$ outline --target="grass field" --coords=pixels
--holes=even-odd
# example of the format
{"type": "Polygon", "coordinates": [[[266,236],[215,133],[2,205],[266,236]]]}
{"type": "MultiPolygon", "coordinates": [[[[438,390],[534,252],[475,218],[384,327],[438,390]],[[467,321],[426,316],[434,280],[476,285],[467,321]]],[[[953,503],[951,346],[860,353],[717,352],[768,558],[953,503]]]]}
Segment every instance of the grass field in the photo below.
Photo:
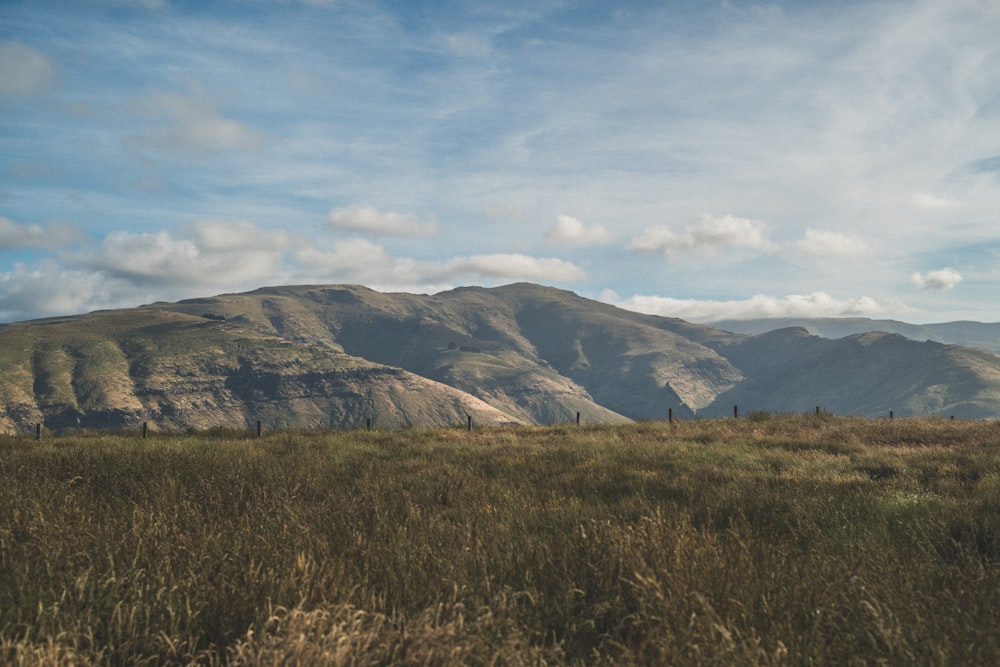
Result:
{"type": "Polygon", "coordinates": [[[1000,665],[1000,424],[929,419],[872,420],[755,414],[746,419],[534,428],[274,433],[258,439],[235,431],[177,435],[93,434],[44,439],[0,437],[0,663],[17,665],[318,664],[338,665],[423,664],[1000,665]]]}

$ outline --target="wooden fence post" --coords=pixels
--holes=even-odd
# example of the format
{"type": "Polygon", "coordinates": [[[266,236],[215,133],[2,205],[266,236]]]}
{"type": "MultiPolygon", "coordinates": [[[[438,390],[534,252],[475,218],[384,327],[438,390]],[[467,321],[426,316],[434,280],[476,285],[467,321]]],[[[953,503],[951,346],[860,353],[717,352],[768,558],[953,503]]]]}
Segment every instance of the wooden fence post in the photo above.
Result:
{"type": "Polygon", "coordinates": [[[734,419],[738,419],[738,405],[734,405],[733,410],[733,415],[734,419]]]}
{"type": "Polygon", "coordinates": [[[472,422],[472,416],[467,414],[467,429],[468,431],[472,431],[473,427],[472,422]]]}
{"type": "Polygon", "coordinates": [[[256,425],[256,435],[259,439],[260,438],[262,434],[262,424],[261,420],[257,420],[256,425]]]}
{"type": "Polygon", "coordinates": [[[673,420],[672,408],[668,408],[668,424],[672,424],[673,420]]]}
{"type": "Polygon", "coordinates": [[[40,441],[41,437],[41,430],[42,426],[41,423],[37,423],[35,431],[36,439],[38,441],[40,441]]]}
{"type": "Polygon", "coordinates": [[[576,414],[576,425],[579,426],[580,424],[581,415],[579,411],[577,411],[576,414]]]}
{"type": "Polygon", "coordinates": [[[366,429],[367,431],[371,431],[372,425],[372,419],[369,415],[366,420],[366,429]]]}
{"type": "Polygon", "coordinates": [[[147,439],[148,431],[148,424],[145,420],[142,424],[142,438],[143,440],[147,439]]]}

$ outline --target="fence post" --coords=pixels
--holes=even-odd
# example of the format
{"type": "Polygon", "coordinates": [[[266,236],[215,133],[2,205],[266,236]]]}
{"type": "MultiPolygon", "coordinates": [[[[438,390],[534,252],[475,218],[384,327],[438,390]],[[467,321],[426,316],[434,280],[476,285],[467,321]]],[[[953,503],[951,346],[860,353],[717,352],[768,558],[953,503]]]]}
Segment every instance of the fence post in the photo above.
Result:
{"type": "Polygon", "coordinates": [[[894,414],[892,410],[890,410],[889,415],[889,420],[893,420],[894,416],[894,414]]]}
{"type": "Polygon", "coordinates": [[[41,437],[41,423],[37,423],[35,431],[36,439],[38,441],[40,441],[41,437]]]}
{"type": "Polygon", "coordinates": [[[369,415],[366,420],[366,429],[367,431],[371,431],[372,425],[372,419],[369,415]]]}
{"type": "Polygon", "coordinates": [[[820,407],[818,406],[816,406],[815,411],[816,416],[819,417],[821,412],[820,407]]]}
{"type": "Polygon", "coordinates": [[[467,414],[467,430],[471,432],[473,428],[472,423],[472,416],[467,414]]]}
{"type": "Polygon", "coordinates": [[[142,438],[143,440],[147,439],[148,429],[148,424],[145,420],[142,424],[142,438]]]}
{"type": "Polygon", "coordinates": [[[672,408],[668,408],[668,424],[672,424],[673,420],[672,408]]]}
{"type": "Polygon", "coordinates": [[[576,425],[579,426],[581,417],[581,415],[579,411],[577,411],[576,414],[576,425]]]}
{"type": "Polygon", "coordinates": [[[261,437],[262,433],[262,424],[261,420],[257,420],[256,425],[256,435],[258,438],[261,437]]]}
{"type": "Polygon", "coordinates": [[[738,419],[738,405],[734,405],[733,410],[733,415],[734,419],[738,419]]]}

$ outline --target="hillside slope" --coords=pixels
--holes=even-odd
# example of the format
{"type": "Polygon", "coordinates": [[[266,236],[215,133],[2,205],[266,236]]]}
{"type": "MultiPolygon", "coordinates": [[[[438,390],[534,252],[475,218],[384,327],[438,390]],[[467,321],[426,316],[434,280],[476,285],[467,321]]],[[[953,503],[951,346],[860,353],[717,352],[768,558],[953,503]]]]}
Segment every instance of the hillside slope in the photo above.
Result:
{"type": "Polygon", "coordinates": [[[830,341],[797,328],[750,336],[668,318],[638,314],[552,288],[527,283],[494,288],[461,288],[434,295],[387,294],[356,286],[291,286],[0,326],[0,431],[19,433],[43,422],[48,428],[118,428],[147,421],[157,428],[251,427],[258,419],[268,428],[362,426],[368,418],[383,427],[458,425],[471,416],[477,424],[569,422],[578,414],[587,422],[618,421],[731,414],[732,405],[782,412],[807,411],[818,405],[837,414],[941,414],[975,418],[1000,416],[1000,357],[987,351],[910,340],[898,335],[863,334],[830,341]]]}

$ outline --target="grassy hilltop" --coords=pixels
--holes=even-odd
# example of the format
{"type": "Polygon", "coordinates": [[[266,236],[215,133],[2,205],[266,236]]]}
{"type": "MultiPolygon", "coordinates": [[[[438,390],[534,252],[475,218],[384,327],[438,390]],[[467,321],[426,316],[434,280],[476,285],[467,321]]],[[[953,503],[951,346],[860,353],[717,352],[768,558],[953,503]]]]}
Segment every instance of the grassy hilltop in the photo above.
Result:
{"type": "Polygon", "coordinates": [[[138,434],[0,438],[0,662],[30,665],[129,664],[699,664],[766,665],[835,664],[998,664],[1000,652],[1000,425],[937,419],[874,420],[756,414],[749,419],[600,426],[272,433],[257,439],[232,430],[139,439],[138,434]]]}

